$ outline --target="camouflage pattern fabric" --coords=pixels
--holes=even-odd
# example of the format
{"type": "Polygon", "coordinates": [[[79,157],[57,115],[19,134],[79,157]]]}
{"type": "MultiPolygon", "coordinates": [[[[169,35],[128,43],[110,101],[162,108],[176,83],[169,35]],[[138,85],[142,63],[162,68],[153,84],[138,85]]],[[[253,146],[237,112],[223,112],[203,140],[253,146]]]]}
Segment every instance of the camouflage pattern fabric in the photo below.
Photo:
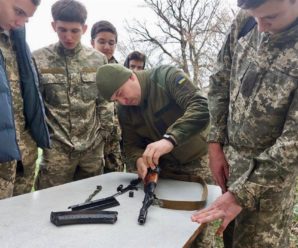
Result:
{"type": "MultiPolygon", "coordinates": [[[[111,134],[107,139],[104,149],[105,164],[104,173],[106,173],[116,171],[120,172],[124,170],[124,162],[122,157],[122,153],[120,145],[121,141],[121,130],[117,114],[117,110],[116,105],[115,103],[110,103],[113,108],[114,113],[113,120],[113,126],[114,124],[113,130],[111,134]]],[[[114,56],[109,60],[108,59],[108,63],[118,63],[114,56]]]]}
{"type": "Polygon", "coordinates": [[[112,56],[108,61],[108,63],[118,63],[118,62],[114,56],[112,56]]]}
{"type": "Polygon", "coordinates": [[[214,244],[215,244],[214,233],[212,233],[212,229],[210,225],[208,224],[206,224],[206,225],[201,231],[192,243],[190,247],[191,248],[211,248],[215,247],[214,244]]]}
{"type": "MultiPolygon", "coordinates": [[[[59,150],[61,153],[61,158],[70,153],[89,154],[90,158],[83,156],[90,166],[90,160],[93,159],[94,170],[98,171],[98,164],[103,165],[101,158],[103,153],[95,154],[89,153],[96,147],[102,147],[108,137],[113,130],[113,110],[108,103],[101,98],[95,82],[96,71],[98,66],[105,64],[107,60],[105,56],[92,48],[88,48],[79,44],[75,49],[71,50],[64,49],[62,45],[56,43],[45,48],[39,49],[33,53],[38,69],[40,76],[41,92],[44,99],[48,125],[52,141],[55,143],[55,156],[50,156],[51,152],[47,150],[44,150],[43,168],[47,168],[48,174],[53,176],[57,173],[56,177],[66,175],[65,181],[69,180],[66,171],[66,165],[60,162],[59,150]],[[53,164],[56,164],[56,168],[54,168],[53,164]]],[[[81,160],[76,160],[78,167],[85,163],[81,160]]],[[[39,180],[43,182],[44,173],[40,173],[39,180]]],[[[69,164],[70,169],[74,166],[69,164]]]]}
{"type": "Polygon", "coordinates": [[[23,144],[19,145],[22,152],[22,161],[18,161],[17,163],[17,167],[15,185],[13,195],[15,196],[31,192],[32,188],[34,184],[34,180],[36,167],[36,161],[38,157],[38,151],[36,145],[36,143],[31,139],[27,139],[27,146],[23,146],[23,144]]]}
{"type": "Polygon", "coordinates": [[[114,114],[113,117],[113,129],[111,133],[108,137],[105,143],[104,151],[104,155],[105,163],[104,173],[113,172],[113,171],[122,172],[124,169],[124,163],[120,146],[121,138],[121,131],[119,122],[116,111],[116,107],[114,102],[110,102],[109,105],[111,109],[111,110],[114,114]]]}
{"type": "Polygon", "coordinates": [[[298,168],[298,134],[297,129],[298,121],[298,22],[296,22],[287,30],[277,34],[259,33],[256,26],[245,36],[237,40],[238,34],[248,18],[241,10],[232,26],[226,41],[218,57],[218,64],[215,72],[211,79],[209,95],[209,106],[211,117],[211,129],[208,141],[224,144],[224,151],[230,167],[229,190],[233,193],[240,205],[244,208],[241,214],[236,218],[234,234],[235,239],[233,247],[289,247],[288,231],[293,203],[293,191],[298,168]]]}
{"type": "Polygon", "coordinates": [[[0,41],[0,48],[5,60],[6,70],[8,79],[9,79],[11,91],[16,133],[17,140],[22,157],[23,169],[25,173],[19,174],[16,175],[16,161],[8,163],[0,163],[0,174],[4,176],[0,180],[1,193],[0,197],[3,198],[12,196],[12,192],[16,190],[17,194],[21,194],[30,192],[33,184],[35,171],[35,161],[37,157],[37,147],[25,125],[25,118],[23,112],[23,100],[21,92],[18,69],[18,65],[16,59],[16,55],[8,35],[4,33],[0,33],[1,36],[0,41]],[[9,193],[5,193],[5,188],[6,186],[9,193]],[[17,178],[15,182],[15,177],[17,178]]]}
{"type": "Polygon", "coordinates": [[[14,185],[16,174],[16,170],[17,162],[15,161],[11,161],[9,162],[1,163],[0,166],[0,199],[3,199],[8,198],[13,196],[14,185]]]}
{"type": "Polygon", "coordinates": [[[65,148],[61,149],[61,145],[55,142],[53,142],[51,149],[44,149],[40,166],[39,174],[37,176],[35,187],[38,190],[71,182],[77,180],[85,179],[86,178],[95,176],[103,173],[104,164],[103,149],[104,143],[100,143],[97,147],[81,152],[69,150],[67,151],[65,148]]]}

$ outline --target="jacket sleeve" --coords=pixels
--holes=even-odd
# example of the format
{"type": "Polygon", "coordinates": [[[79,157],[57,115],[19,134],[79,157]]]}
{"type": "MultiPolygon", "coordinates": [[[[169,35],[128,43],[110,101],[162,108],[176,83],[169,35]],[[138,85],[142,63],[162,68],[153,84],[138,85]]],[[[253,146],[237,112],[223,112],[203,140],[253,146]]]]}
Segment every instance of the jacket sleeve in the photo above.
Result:
{"type": "Polygon", "coordinates": [[[188,78],[184,73],[179,70],[172,68],[166,75],[165,79],[166,85],[167,90],[170,97],[172,99],[176,102],[185,113],[179,118],[167,129],[166,133],[173,135],[178,145],[180,145],[187,141],[190,137],[198,133],[206,130],[209,125],[209,113],[206,98],[202,96],[200,91],[188,78]]]}
{"type": "Polygon", "coordinates": [[[208,103],[210,114],[210,130],[208,138],[208,142],[214,142],[224,144],[226,139],[226,129],[227,121],[229,110],[229,84],[231,69],[232,60],[232,56],[234,49],[235,44],[237,44],[237,38],[239,31],[243,25],[243,20],[248,18],[241,12],[240,12],[232,24],[230,30],[227,35],[223,45],[218,55],[216,64],[214,72],[210,79],[208,98],[208,103]]]}
{"type": "Polygon", "coordinates": [[[245,173],[235,182],[229,187],[229,191],[233,193],[241,206],[250,209],[255,209],[257,205],[257,199],[260,199],[261,195],[269,189],[274,187],[277,191],[280,188],[285,188],[290,186],[294,182],[297,175],[298,151],[298,134],[297,130],[298,122],[298,89],[292,97],[292,101],[286,117],[282,133],[273,145],[256,157],[251,160],[250,169],[245,173]]]}
{"type": "Polygon", "coordinates": [[[116,108],[114,103],[113,103],[115,111],[114,110],[113,120],[112,124],[113,124],[112,132],[111,133],[108,137],[105,144],[104,149],[105,165],[105,169],[110,172],[113,171],[123,171],[124,165],[124,164],[122,160],[121,148],[120,150],[121,131],[120,126],[116,112],[116,108]]]}

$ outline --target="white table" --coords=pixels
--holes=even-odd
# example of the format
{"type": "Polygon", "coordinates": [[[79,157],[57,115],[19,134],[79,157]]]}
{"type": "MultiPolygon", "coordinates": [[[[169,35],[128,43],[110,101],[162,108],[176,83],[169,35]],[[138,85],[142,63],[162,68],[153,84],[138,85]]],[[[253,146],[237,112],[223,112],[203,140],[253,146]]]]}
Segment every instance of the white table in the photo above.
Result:
{"type": "MultiPolygon", "coordinates": [[[[134,198],[129,197],[127,193],[116,197],[121,205],[105,210],[118,211],[118,221],[114,224],[88,224],[63,226],[57,227],[50,222],[50,211],[66,211],[68,206],[84,202],[87,197],[94,191],[97,185],[102,185],[102,191],[93,198],[93,200],[103,198],[116,193],[116,189],[119,184],[128,185],[131,179],[137,178],[135,174],[114,172],[59,186],[11,198],[0,201],[0,248],[7,248],[69,248],[85,248],[89,247],[104,248],[135,248],[139,247],[146,248],[181,248],[198,228],[199,224],[191,222],[190,218],[192,211],[181,211],[161,208],[157,206],[151,206],[148,211],[147,222],[143,225],[139,225],[137,220],[144,196],[143,190],[134,191],[134,198]]],[[[161,198],[168,198],[174,200],[197,200],[202,191],[200,184],[170,180],[160,180],[156,192],[157,196],[161,198]]],[[[219,187],[208,185],[208,204],[214,201],[221,193],[219,187]]]]}

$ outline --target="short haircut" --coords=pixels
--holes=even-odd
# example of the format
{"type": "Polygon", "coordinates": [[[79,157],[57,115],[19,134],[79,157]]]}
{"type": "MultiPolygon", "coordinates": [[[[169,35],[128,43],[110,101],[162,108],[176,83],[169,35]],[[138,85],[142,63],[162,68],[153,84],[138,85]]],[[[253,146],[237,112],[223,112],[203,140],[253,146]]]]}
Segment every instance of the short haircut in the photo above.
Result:
{"type": "Polygon", "coordinates": [[[31,0],[34,5],[36,6],[40,5],[41,0],[31,0]]]}
{"type": "Polygon", "coordinates": [[[238,0],[237,3],[238,7],[240,7],[242,9],[254,9],[260,6],[269,0],[238,0]]]}
{"type": "Polygon", "coordinates": [[[53,4],[51,10],[54,21],[58,21],[73,22],[78,22],[84,25],[87,18],[87,12],[86,8],[83,4],[78,1],[72,0],[59,0],[53,4]]]}
{"type": "Polygon", "coordinates": [[[129,68],[129,64],[131,60],[135,60],[144,62],[143,69],[145,68],[146,57],[145,54],[142,53],[138,51],[134,51],[130,53],[127,57],[124,63],[124,66],[128,68],[129,68]]]}
{"type": "Polygon", "coordinates": [[[94,40],[97,34],[101,32],[109,32],[115,35],[116,39],[116,44],[117,42],[118,36],[117,31],[115,27],[112,23],[108,22],[109,21],[101,20],[103,21],[99,21],[94,24],[93,25],[91,31],[91,39],[94,40]]]}

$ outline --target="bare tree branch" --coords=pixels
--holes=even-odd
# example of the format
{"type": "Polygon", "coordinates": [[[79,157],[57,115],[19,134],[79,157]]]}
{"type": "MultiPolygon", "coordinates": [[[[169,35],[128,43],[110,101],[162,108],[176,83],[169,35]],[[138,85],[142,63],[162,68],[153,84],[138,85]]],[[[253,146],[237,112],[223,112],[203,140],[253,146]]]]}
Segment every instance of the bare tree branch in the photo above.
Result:
{"type": "Polygon", "coordinates": [[[136,44],[136,47],[141,46],[145,46],[150,47],[150,56],[153,57],[161,63],[172,63],[184,70],[193,80],[201,88],[207,83],[209,74],[213,67],[214,61],[224,36],[230,24],[232,16],[236,14],[231,11],[224,10],[220,0],[144,0],[144,3],[156,14],[156,19],[154,24],[143,23],[136,21],[131,24],[127,24],[126,28],[131,37],[131,41],[136,44]]]}

